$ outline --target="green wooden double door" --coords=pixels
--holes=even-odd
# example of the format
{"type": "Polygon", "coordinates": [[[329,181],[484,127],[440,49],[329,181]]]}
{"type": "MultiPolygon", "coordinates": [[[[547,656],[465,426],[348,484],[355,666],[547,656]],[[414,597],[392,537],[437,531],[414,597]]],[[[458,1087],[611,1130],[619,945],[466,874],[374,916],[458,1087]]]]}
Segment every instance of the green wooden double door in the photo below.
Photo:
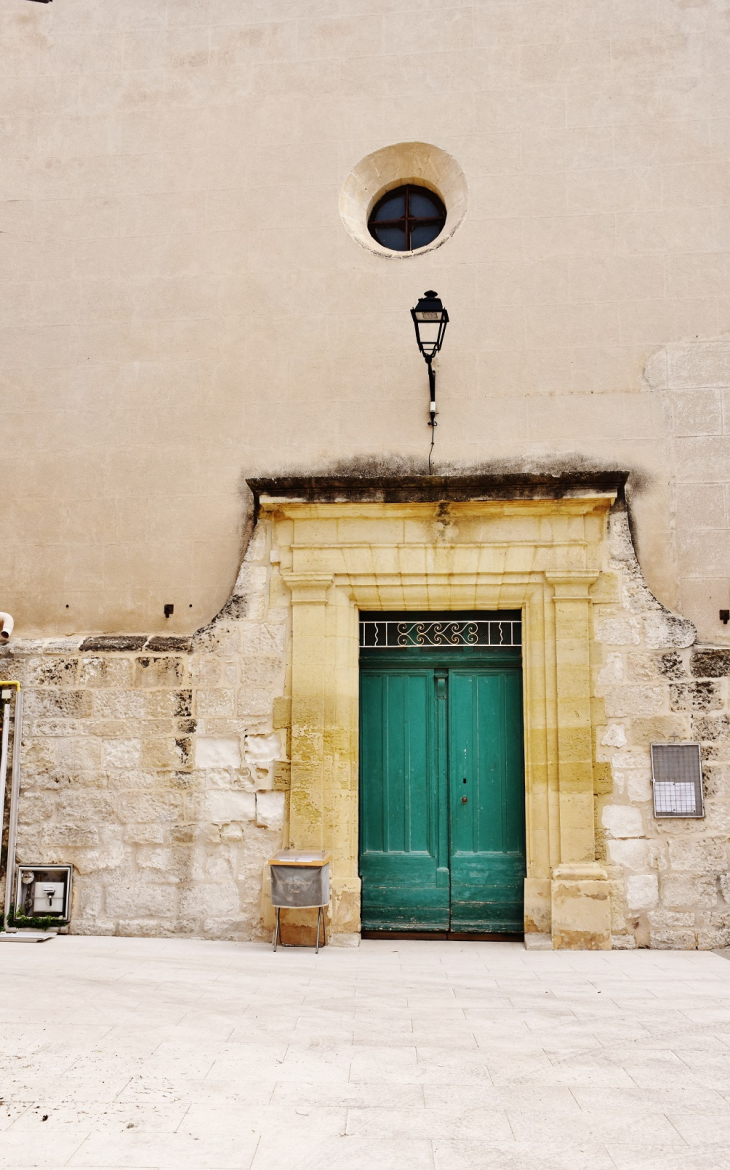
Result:
{"type": "Polygon", "coordinates": [[[525,872],[524,770],[521,667],[519,652],[409,649],[364,653],[361,662],[360,773],[360,872],[362,880],[362,929],[464,933],[520,933],[523,929],[523,888],[525,872]]]}

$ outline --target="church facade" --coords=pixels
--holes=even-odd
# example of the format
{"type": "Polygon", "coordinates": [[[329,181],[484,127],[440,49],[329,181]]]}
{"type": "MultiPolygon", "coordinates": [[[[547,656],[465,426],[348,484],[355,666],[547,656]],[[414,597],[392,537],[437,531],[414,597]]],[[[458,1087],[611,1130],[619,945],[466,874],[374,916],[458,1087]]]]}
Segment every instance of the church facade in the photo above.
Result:
{"type": "MultiPolygon", "coordinates": [[[[4,411],[3,605],[17,624],[1,653],[4,679],[19,681],[25,699],[17,861],[73,866],[72,932],[262,938],[273,926],[267,859],[283,846],[332,854],[328,939],[353,946],[363,933],[523,937],[528,947],[707,949],[730,943],[730,339],[728,333],[730,31],[721,2],[489,0],[470,5],[232,0],[54,3],[0,0],[6,169],[0,219],[4,411]]],[[[291,939],[312,936],[311,910],[286,919],[291,939]]]]}

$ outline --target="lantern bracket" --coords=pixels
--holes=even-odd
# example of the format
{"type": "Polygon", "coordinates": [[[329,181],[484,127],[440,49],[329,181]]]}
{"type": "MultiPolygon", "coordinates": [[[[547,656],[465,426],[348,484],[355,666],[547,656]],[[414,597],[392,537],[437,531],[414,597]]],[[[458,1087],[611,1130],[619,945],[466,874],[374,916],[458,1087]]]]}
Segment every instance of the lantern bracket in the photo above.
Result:
{"type": "Polygon", "coordinates": [[[433,366],[433,359],[442,347],[445,331],[449,320],[448,313],[435,290],[427,290],[411,311],[418,347],[428,367],[429,389],[429,419],[428,424],[432,429],[431,445],[429,452],[429,475],[431,472],[431,460],[435,434],[436,420],[436,375],[433,366]]]}

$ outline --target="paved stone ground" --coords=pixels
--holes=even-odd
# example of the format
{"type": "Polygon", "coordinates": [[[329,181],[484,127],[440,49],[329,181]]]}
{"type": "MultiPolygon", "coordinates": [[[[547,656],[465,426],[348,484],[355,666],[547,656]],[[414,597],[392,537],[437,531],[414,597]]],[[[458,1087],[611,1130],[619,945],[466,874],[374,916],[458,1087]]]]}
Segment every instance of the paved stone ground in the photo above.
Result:
{"type": "Polygon", "coordinates": [[[370,941],[355,949],[271,951],[262,944],[117,938],[61,937],[41,945],[1,944],[0,1167],[168,1168],[172,1170],[527,1170],[711,1170],[730,1166],[730,963],[718,954],[690,952],[528,953],[519,944],[370,941]]]}

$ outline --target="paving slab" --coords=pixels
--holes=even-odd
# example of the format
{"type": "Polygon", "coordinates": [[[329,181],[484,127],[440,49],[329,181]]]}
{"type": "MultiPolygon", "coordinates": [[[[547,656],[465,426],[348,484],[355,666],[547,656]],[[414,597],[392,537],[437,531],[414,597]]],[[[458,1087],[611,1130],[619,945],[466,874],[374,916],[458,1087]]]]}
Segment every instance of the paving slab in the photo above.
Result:
{"type": "Polygon", "coordinates": [[[0,948],[0,1170],[28,1167],[121,1170],[485,1170],[657,1170],[727,1167],[730,1136],[730,966],[725,955],[709,952],[527,952],[520,944],[368,940],[358,948],[272,951],[263,943],[225,943],[186,939],[101,938],[66,936],[42,948],[0,948]]]}

